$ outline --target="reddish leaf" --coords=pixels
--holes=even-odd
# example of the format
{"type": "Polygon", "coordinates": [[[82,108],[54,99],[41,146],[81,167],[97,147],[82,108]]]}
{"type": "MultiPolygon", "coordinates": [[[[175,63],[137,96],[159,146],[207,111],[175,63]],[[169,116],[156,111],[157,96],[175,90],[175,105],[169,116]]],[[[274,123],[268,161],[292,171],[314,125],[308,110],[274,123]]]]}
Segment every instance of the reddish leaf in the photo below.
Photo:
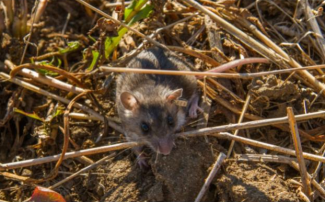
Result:
{"type": "Polygon", "coordinates": [[[31,201],[38,202],[45,202],[43,201],[52,202],[66,202],[64,198],[58,193],[52,190],[46,188],[40,187],[36,187],[32,195],[31,200],[31,201]]]}

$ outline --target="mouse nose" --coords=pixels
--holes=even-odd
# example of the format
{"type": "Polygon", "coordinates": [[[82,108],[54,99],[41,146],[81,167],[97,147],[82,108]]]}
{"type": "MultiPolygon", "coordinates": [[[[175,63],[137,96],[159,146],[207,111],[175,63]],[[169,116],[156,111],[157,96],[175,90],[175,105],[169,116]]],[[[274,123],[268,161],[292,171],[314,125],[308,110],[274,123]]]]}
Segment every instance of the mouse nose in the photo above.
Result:
{"type": "Polygon", "coordinates": [[[158,147],[158,153],[160,153],[164,155],[169,155],[173,147],[173,143],[174,141],[167,138],[159,140],[158,147]]]}

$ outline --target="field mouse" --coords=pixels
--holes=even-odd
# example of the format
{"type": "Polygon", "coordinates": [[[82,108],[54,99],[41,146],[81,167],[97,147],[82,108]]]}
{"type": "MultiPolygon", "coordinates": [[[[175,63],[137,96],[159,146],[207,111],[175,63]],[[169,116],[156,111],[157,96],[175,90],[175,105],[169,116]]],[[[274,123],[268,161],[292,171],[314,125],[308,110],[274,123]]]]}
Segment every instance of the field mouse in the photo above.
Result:
{"type": "MultiPolygon", "coordinates": [[[[166,155],[170,154],[174,144],[175,136],[175,132],[180,129],[185,122],[187,116],[194,118],[197,116],[198,104],[197,82],[195,76],[182,76],[162,75],[146,74],[122,73],[117,80],[116,97],[117,109],[128,141],[144,141],[156,152],[166,155]],[[178,99],[188,101],[187,106],[183,107],[177,105],[178,99]]],[[[127,68],[157,69],[166,70],[190,70],[187,63],[160,48],[151,48],[141,52],[127,64],[127,68]]],[[[136,148],[135,151],[138,155],[142,148],[136,148]]]]}

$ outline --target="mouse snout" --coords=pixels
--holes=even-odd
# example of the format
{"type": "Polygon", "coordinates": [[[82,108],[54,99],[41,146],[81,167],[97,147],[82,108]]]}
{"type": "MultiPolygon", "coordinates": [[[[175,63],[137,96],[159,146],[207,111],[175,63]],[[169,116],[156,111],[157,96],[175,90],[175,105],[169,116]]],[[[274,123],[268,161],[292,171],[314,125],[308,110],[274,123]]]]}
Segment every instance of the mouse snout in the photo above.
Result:
{"type": "Polygon", "coordinates": [[[174,140],[172,140],[168,138],[164,138],[159,140],[158,145],[157,152],[162,154],[165,155],[169,155],[172,149],[174,144],[174,140]]]}

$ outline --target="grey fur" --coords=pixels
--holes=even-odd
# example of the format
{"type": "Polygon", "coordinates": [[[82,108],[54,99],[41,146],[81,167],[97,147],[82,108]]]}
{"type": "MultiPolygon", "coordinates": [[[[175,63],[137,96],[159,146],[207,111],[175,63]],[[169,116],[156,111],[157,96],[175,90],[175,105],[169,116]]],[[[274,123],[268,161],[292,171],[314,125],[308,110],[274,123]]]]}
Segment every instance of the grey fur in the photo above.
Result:
{"type": "MultiPolygon", "coordinates": [[[[146,141],[156,152],[159,146],[159,142],[163,139],[173,143],[174,139],[174,134],[185,122],[186,109],[182,108],[170,103],[166,100],[166,96],[175,90],[183,88],[182,99],[191,100],[196,93],[197,84],[195,76],[181,76],[159,75],[140,74],[128,73],[122,73],[117,80],[116,100],[118,112],[128,140],[139,140],[146,141]],[[120,96],[122,92],[128,92],[132,94],[137,98],[139,105],[138,110],[132,111],[125,109],[121,101],[120,96]],[[150,132],[144,133],[141,129],[141,123],[148,123],[150,128],[150,132]],[[168,115],[172,117],[175,123],[173,126],[168,125],[167,120],[168,115]]],[[[189,70],[187,63],[168,53],[159,48],[152,48],[143,51],[126,66],[129,68],[157,69],[168,70],[189,70]]]]}

